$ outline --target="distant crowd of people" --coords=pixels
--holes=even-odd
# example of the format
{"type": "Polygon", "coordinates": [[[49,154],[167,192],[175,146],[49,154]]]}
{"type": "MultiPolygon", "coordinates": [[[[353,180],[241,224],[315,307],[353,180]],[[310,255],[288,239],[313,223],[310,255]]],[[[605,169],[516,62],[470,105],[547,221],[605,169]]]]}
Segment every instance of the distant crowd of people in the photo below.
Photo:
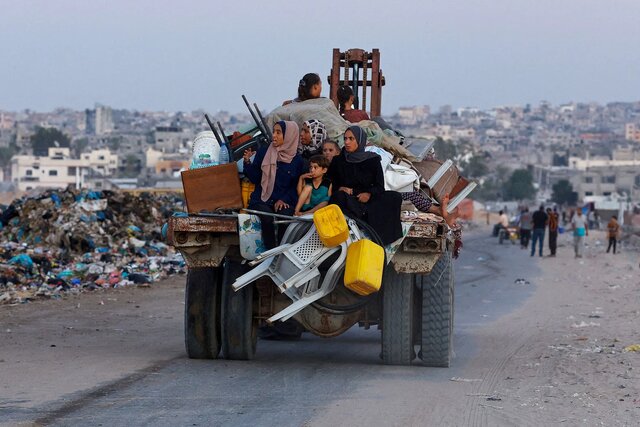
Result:
{"type": "MultiPolygon", "coordinates": [[[[573,234],[574,252],[576,258],[582,258],[584,252],[585,238],[589,235],[589,231],[599,227],[600,218],[596,211],[591,208],[585,216],[581,208],[570,211],[568,218],[565,210],[560,217],[557,208],[546,208],[542,205],[532,214],[526,206],[521,211],[514,225],[519,228],[520,241],[521,249],[528,249],[531,243],[530,256],[535,256],[537,247],[539,256],[543,257],[543,249],[546,232],[548,232],[549,257],[555,257],[557,250],[557,237],[561,230],[560,221],[565,229],[569,225],[573,234]]],[[[613,215],[607,225],[608,246],[606,252],[612,251],[615,255],[620,231],[620,227],[617,216],[613,215]]],[[[500,210],[498,227],[508,229],[510,222],[506,212],[500,210]]]]}

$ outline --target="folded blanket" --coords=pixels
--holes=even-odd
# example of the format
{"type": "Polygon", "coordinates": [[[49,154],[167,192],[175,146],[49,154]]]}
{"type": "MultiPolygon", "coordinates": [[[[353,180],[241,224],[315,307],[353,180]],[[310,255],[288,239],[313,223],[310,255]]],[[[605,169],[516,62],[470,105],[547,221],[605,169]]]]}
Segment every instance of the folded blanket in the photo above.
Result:
{"type": "MultiPolygon", "coordinates": [[[[276,108],[266,117],[267,125],[272,128],[277,121],[284,120],[295,121],[301,127],[304,121],[315,119],[320,121],[326,126],[328,138],[337,142],[343,147],[343,135],[350,123],[343,118],[332,101],[327,98],[318,98],[300,102],[295,102],[276,108]]],[[[412,161],[417,160],[414,155],[400,144],[400,138],[384,132],[376,122],[369,120],[365,120],[356,124],[367,132],[368,140],[371,144],[381,147],[399,157],[412,161]]]]}

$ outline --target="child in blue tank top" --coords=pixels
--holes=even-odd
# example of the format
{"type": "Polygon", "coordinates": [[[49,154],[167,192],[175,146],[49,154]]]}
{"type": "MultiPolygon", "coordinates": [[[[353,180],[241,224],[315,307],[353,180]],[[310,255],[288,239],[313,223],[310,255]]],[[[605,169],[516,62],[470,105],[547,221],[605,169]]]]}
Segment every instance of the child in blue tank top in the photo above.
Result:
{"type": "Polygon", "coordinates": [[[308,177],[304,182],[304,186],[301,191],[296,206],[294,215],[299,216],[307,214],[311,214],[317,210],[327,205],[331,195],[331,183],[325,176],[329,166],[329,162],[327,158],[322,155],[316,155],[311,157],[309,161],[310,167],[308,177]]]}

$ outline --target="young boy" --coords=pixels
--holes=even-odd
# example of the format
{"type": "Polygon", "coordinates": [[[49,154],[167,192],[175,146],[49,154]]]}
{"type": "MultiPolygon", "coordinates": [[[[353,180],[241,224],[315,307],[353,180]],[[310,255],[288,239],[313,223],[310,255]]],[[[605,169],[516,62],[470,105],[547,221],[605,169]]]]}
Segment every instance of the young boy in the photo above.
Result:
{"type": "Polygon", "coordinates": [[[322,145],[322,150],[323,154],[328,160],[329,164],[331,163],[332,159],[336,156],[340,155],[341,151],[339,146],[336,142],[331,140],[326,140],[322,145]]]}
{"type": "Polygon", "coordinates": [[[329,162],[325,156],[321,155],[316,155],[311,157],[309,161],[310,167],[309,177],[305,182],[301,192],[300,193],[298,202],[296,206],[294,215],[299,216],[312,213],[321,208],[327,205],[330,198],[332,189],[330,181],[323,176],[327,173],[329,162]]]}

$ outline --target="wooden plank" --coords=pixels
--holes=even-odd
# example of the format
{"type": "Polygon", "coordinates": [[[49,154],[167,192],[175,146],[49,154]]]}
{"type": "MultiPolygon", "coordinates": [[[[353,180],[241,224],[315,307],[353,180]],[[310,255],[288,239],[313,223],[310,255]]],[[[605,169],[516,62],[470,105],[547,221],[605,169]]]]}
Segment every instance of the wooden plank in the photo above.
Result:
{"type": "MultiPolygon", "coordinates": [[[[370,78],[368,78],[366,87],[367,86],[369,87],[373,86],[372,79],[370,78]]],[[[363,86],[363,81],[361,80],[358,81],[358,86],[361,87],[363,86]]],[[[344,85],[346,84],[344,80],[340,80],[339,83],[339,87],[340,85],[344,85]]],[[[352,78],[350,82],[349,81],[349,86],[351,86],[352,82],[352,78]]],[[[370,71],[369,69],[368,72],[370,71]]]]}
{"type": "Polygon", "coordinates": [[[359,62],[361,65],[364,60],[365,60],[365,56],[366,52],[362,49],[350,49],[349,52],[349,61],[350,63],[359,62]]]}
{"type": "Polygon", "coordinates": [[[369,116],[373,118],[381,115],[381,96],[382,86],[381,82],[380,59],[380,54],[379,49],[373,49],[372,52],[371,75],[372,88],[371,91],[371,108],[369,112],[369,116]]]}
{"type": "Polygon", "coordinates": [[[181,172],[183,186],[188,213],[199,213],[203,211],[214,211],[218,209],[238,209],[243,207],[239,177],[236,163],[230,163],[221,165],[185,171],[181,172]]]}
{"type": "Polygon", "coordinates": [[[330,98],[338,109],[339,107],[337,96],[338,87],[343,83],[340,80],[340,58],[341,54],[338,48],[333,48],[333,60],[331,72],[329,79],[330,87],[330,98]]]}
{"type": "Polygon", "coordinates": [[[195,217],[191,216],[189,217],[170,217],[169,222],[170,230],[178,232],[230,232],[234,233],[237,232],[237,218],[225,218],[195,217]]]}

